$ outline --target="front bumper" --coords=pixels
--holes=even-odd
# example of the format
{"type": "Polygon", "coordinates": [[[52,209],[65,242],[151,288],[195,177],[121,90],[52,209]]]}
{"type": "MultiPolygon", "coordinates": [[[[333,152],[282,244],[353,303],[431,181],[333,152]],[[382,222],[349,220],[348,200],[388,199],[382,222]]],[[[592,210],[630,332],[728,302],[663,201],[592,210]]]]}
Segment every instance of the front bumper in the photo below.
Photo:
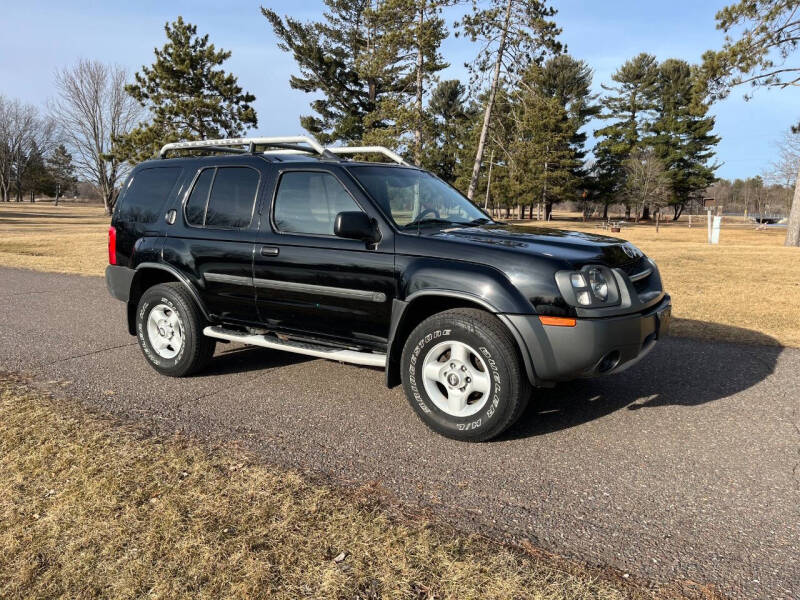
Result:
{"type": "Polygon", "coordinates": [[[503,315],[518,332],[518,338],[527,349],[537,383],[559,381],[617,373],[631,366],[643,358],[668,331],[671,314],[671,298],[666,294],[660,303],[644,312],[615,317],[577,319],[575,327],[543,326],[538,317],[533,315],[503,315]]]}

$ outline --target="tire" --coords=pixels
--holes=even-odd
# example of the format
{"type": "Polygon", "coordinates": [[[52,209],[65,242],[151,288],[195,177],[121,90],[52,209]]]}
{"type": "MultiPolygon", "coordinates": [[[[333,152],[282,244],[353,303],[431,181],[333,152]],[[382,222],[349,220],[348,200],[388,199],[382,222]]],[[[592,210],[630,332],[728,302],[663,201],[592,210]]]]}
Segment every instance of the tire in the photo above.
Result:
{"type": "Polygon", "coordinates": [[[525,410],[531,393],[531,388],[512,336],[499,320],[489,313],[476,309],[454,309],[433,315],[416,327],[405,342],[401,360],[401,375],[407,399],[418,415],[430,428],[444,436],[464,441],[485,441],[497,436],[514,423],[525,410]]]}
{"type": "Polygon", "coordinates": [[[195,302],[181,283],[166,283],[156,285],[146,290],[142,295],[137,306],[136,319],[136,334],[141,349],[148,362],[155,370],[164,375],[176,377],[183,377],[196,372],[205,367],[213,355],[216,343],[214,339],[206,337],[202,333],[205,322],[195,302]]]}

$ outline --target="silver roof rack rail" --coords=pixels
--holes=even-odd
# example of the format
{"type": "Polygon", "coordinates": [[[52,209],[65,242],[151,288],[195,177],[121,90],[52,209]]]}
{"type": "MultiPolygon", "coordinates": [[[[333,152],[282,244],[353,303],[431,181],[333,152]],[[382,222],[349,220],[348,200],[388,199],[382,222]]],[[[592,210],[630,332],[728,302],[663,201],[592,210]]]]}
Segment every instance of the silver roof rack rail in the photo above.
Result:
{"type": "Polygon", "coordinates": [[[399,164],[408,165],[408,164],[401,156],[385,147],[379,146],[346,146],[344,147],[327,147],[326,150],[337,155],[362,154],[375,153],[380,154],[399,164]]]}
{"type": "Polygon", "coordinates": [[[257,145],[277,148],[273,150],[266,150],[261,153],[268,155],[275,154],[303,154],[308,153],[331,157],[335,155],[379,154],[399,164],[409,165],[401,156],[385,147],[379,146],[357,146],[323,147],[315,138],[308,136],[284,136],[278,137],[233,138],[169,143],[164,145],[159,152],[160,158],[166,158],[168,151],[180,150],[205,149],[215,151],[223,151],[246,152],[241,148],[235,149],[235,147],[247,146],[249,152],[255,153],[257,145]],[[304,143],[306,147],[299,145],[304,143]]]}
{"type": "MultiPolygon", "coordinates": [[[[159,152],[160,158],[165,158],[168,152],[172,150],[191,149],[211,149],[234,146],[247,146],[253,151],[256,146],[279,146],[285,144],[305,144],[309,147],[308,152],[325,155],[325,148],[315,139],[308,136],[284,136],[281,137],[227,138],[223,139],[168,143],[164,145],[159,152]]],[[[294,150],[301,151],[305,149],[298,148],[294,150]]]]}

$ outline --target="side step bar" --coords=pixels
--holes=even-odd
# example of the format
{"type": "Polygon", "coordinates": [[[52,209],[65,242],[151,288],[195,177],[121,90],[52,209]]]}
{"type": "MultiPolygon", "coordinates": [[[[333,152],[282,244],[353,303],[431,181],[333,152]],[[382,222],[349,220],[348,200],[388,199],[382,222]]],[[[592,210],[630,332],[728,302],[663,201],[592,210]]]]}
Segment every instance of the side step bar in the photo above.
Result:
{"type": "Polygon", "coordinates": [[[210,326],[203,329],[203,334],[209,337],[231,341],[310,356],[366,366],[385,367],[386,363],[386,355],[375,353],[341,349],[329,349],[323,346],[297,342],[283,341],[274,336],[241,333],[216,326],[210,326]]]}

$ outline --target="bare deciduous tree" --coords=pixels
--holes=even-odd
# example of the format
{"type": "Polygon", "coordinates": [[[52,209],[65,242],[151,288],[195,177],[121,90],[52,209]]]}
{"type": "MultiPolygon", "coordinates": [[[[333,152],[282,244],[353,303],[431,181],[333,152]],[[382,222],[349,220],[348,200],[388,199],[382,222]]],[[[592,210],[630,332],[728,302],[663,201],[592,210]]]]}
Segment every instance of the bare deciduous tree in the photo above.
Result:
{"type": "Polygon", "coordinates": [[[16,192],[16,200],[21,202],[23,183],[33,161],[48,154],[58,140],[57,129],[53,120],[47,117],[42,117],[35,106],[0,96],[0,197],[4,201],[10,201],[12,187],[16,192]]]}
{"type": "Polygon", "coordinates": [[[769,181],[780,185],[794,187],[800,166],[800,133],[787,132],[784,138],[778,145],[779,155],[777,160],[772,163],[771,168],[766,174],[769,181]]]}
{"type": "Polygon", "coordinates": [[[667,205],[669,182],[664,167],[651,148],[637,148],[631,153],[630,157],[623,162],[626,177],[625,190],[631,201],[637,204],[637,223],[647,205],[657,209],[667,205]]]}
{"type": "Polygon", "coordinates": [[[137,122],[142,110],[140,106],[125,90],[127,72],[120,67],[107,65],[98,61],[81,59],[75,66],[57,72],[55,79],[58,96],[51,104],[51,112],[63,129],[65,140],[73,155],[76,169],[80,177],[95,184],[102,197],[107,214],[113,209],[116,188],[127,173],[126,165],[111,154],[114,140],[130,132],[137,122]]]}

